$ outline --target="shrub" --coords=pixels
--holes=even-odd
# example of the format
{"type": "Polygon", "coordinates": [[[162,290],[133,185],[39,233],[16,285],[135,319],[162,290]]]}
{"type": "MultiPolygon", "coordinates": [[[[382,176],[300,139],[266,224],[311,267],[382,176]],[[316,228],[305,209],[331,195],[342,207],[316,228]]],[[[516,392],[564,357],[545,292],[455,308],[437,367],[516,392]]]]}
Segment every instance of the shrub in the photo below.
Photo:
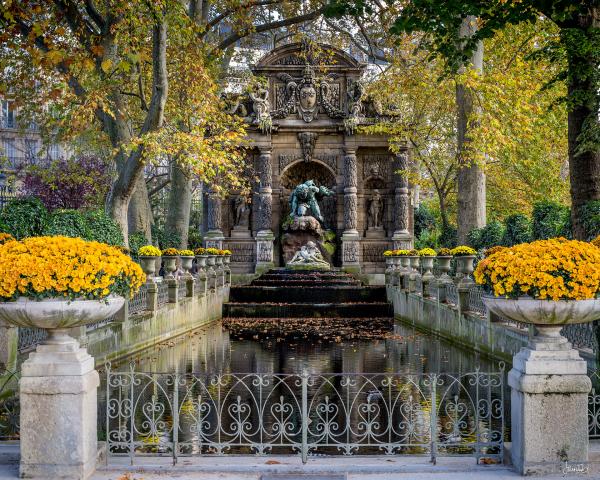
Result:
{"type": "Polygon", "coordinates": [[[457,236],[457,229],[454,225],[449,225],[445,228],[442,228],[442,231],[438,241],[440,247],[450,248],[454,248],[458,243],[457,236]]]}
{"type": "Polygon", "coordinates": [[[569,208],[563,205],[550,201],[542,201],[534,205],[532,216],[532,236],[534,240],[546,239],[563,236],[569,236],[570,214],[569,208]]]}
{"type": "Polygon", "coordinates": [[[139,232],[135,232],[129,236],[129,244],[131,252],[138,252],[144,246],[148,245],[150,242],[145,237],[143,233],[139,232]]]}
{"type": "Polygon", "coordinates": [[[34,197],[25,197],[11,200],[4,208],[0,217],[0,221],[4,226],[3,231],[11,234],[18,240],[28,237],[38,236],[41,235],[48,220],[48,211],[42,202],[38,199],[34,197]]]}
{"type": "Polygon", "coordinates": [[[51,210],[58,209],[70,209],[93,208],[101,205],[111,183],[111,172],[107,160],[103,158],[94,156],[81,156],[76,158],[64,159],[58,159],[43,167],[37,166],[27,167],[23,180],[23,189],[26,194],[40,198],[46,207],[51,210]]]}
{"type": "MultiPolygon", "coordinates": [[[[89,231],[87,239],[109,244],[110,245],[123,245],[124,239],[120,228],[116,222],[102,210],[98,209],[99,210],[91,210],[85,213],[84,217],[89,231]]],[[[131,251],[137,251],[137,249],[131,249],[131,251]]]]}
{"type": "Polygon", "coordinates": [[[190,230],[188,234],[188,247],[193,250],[200,247],[202,245],[202,241],[203,239],[201,234],[196,230],[190,230]]]}
{"type": "Polygon", "coordinates": [[[164,228],[157,227],[153,225],[152,228],[152,236],[160,248],[163,249],[173,247],[178,247],[181,243],[181,239],[178,235],[171,232],[167,232],[164,228]]]}
{"type": "Polygon", "coordinates": [[[479,251],[481,242],[482,228],[475,228],[468,232],[467,237],[467,244],[473,248],[479,251]]]}
{"type": "Polygon", "coordinates": [[[580,216],[582,223],[586,233],[586,239],[591,240],[600,235],[600,200],[592,200],[584,205],[581,209],[580,216]]]}
{"type": "Polygon", "coordinates": [[[77,237],[88,240],[90,240],[90,232],[86,221],[83,215],[79,211],[70,209],[60,209],[52,212],[43,231],[43,235],[48,236],[54,236],[77,237]]]}
{"type": "Polygon", "coordinates": [[[414,232],[415,238],[420,237],[423,232],[428,231],[435,231],[437,228],[436,221],[435,217],[429,208],[425,204],[421,203],[418,208],[414,212],[414,232]]]}
{"type": "Polygon", "coordinates": [[[415,248],[420,249],[431,247],[437,248],[439,236],[436,231],[425,230],[421,232],[420,236],[416,238],[415,243],[415,248]]]}
{"type": "Polygon", "coordinates": [[[482,228],[471,230],[468,235],[468,244],[476,250],[481,250],[502,244],[504,229],[503,225],[497,221],[492,221],[482,228]]]}
{"type": "Polygon", "coordinates": [[[530,242],[532,240],[531,235],[531,221],[525,214],[515,214],[507,217],[504,222],[505,228],[504,234],[502,240],[502,245],[508,246],[512,246],[517,244],[530,242]]]}

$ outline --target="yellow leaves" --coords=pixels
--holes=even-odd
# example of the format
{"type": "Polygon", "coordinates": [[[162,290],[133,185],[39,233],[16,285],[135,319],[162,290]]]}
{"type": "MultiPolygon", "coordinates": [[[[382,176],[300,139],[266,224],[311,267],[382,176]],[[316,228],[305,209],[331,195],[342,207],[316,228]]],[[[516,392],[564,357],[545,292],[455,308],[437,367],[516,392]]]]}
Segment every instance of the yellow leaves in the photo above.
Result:
{"type": "Polygon", "coordinates": [[[104,59],[101,63],[101,68],[105,73],[109,73],[111,69],[112,65],[112,60],[110,59],[104,59]]]}
{"type": "Polygon", "coordinates": [[[50,49],[45,55],[46,58],[51,64],[55,65],[59,63],[63,60],[64,54],[65,53],[61,50],[55,49],[50,49]]]}

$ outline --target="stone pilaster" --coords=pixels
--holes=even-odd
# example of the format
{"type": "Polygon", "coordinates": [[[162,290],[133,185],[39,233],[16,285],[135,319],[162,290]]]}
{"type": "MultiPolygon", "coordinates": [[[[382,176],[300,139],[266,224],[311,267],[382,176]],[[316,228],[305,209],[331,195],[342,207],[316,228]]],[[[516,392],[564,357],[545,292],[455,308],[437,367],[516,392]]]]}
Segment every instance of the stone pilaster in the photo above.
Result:
{"type": "Polygon", "coordinates": [[[273,267],[274,263],[273,252],[274,248],[273,243],[275,238],[272,231],[272,157],[270,148],[265,148],[260,151],[258,162],[259,185],[258,204],[256,209],[257,221],[256,249],[256,272],[261,273],[273,267]]]}
{"type": "Polygon", "coordinates": [[[355,149],[347,147],[344,158],[344,230],[342,236],[342,268],[345,270],[360,272],[360,247],[359,234],[357,228],[358,224],[357,169],[357,159],[355,149]]]}
{"type": "MultiPolygon", "coordinates": [[[[409,229],[409,212],[410,200],[408,182],[405,175],[394,173],[394,226],[395,230],[392,239],[394,243],[394,249],[411,249],[413,244],[409,229]]],[[[393,172],[406,171],[408,164],[408,155],[405,150],[396,154],[394,159],[393,168],[393,172]]]]}
{"type": "Polygon", "coordinates": [[[210,189],[207,198],[207,216],[208,230],[205,237],[204,242],[206,248],[213,248],[222,249],[224,237],[222,230],[222,201],[214,189],[210,189]]]}

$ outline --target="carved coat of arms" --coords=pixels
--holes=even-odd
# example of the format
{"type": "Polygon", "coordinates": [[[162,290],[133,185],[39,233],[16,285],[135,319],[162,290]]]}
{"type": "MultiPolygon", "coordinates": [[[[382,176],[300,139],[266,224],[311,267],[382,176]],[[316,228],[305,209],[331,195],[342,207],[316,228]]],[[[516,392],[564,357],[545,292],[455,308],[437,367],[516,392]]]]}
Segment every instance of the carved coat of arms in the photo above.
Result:
{"type": "Polygon", "coordinates": [[[345,112],[334,105],[331,98],[332,88],[330,82],[336,79],[332,74],[319,79],[315,77],[314,69],[311,65],[307,64],[304,69],[303,77],[299,78],[295,78],[286,73],[279,73],[278,78],[285,82],[284,97],[284,101],[282,107],[271,112],[272,118],[284,118],[293,112],[297,112],[299,118],[308,123],[317,118],[319,107],[321,105],[329,117],[334,118],[345,118],[345,112]]]}

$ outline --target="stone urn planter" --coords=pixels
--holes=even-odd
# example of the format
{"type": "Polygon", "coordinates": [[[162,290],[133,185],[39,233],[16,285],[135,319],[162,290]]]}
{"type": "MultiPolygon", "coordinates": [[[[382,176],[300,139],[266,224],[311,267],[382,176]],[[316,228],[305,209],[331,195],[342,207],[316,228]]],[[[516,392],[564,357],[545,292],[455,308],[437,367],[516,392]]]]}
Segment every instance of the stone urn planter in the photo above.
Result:
{"type": "Polygon", "coordinates": [[[437,257],[431,256],[421,256],[420,259],[424,272],[422,276],[424,282],[429,282],[435,278],[432,272],[434,263],[434,259],[437,257]]]}
{"type": "Polygon", "coordinates": [[[212,267],[216,265],[216,255],[207,255],[207,266],[212,267]]]}
{"type": "Polygon", "coordinates": [[[203,272],[205,272],[206,267],[207,263],[206,263],[208,255],[196,255],[196,261],[198,272],[198,273],[203,272]]]}
{"type": "MultiPolygon", "coordinates": [[[[156,271],[157,261],[157,257],[160,262],[160,257],[152,256],[138,256],[139,261],[142,269],[147,277],[147,282],[151,282],[154,275],[156,271]]],[[[160,263],[159,266],[160,268],[160,263]]]]}
{"type": "Polygon", "coordinates": [[[117,296],[110,296],[101,300],[89,300],[85,299],[69,300],[60,297],[41,300],[35,300],[20,296],[16,301],[8,302],[0,302],[0,319],[10,324],[20,327],[44,329],[48,331],[48,337],[42,344],[68,344],[76,341],[66,333],[72,328],[87,325],[110,317],[121,309],[125,301],[123,297],[117,296]]]}
{"type": "Polygon", "coordinates": [[[216,264],[219,268],[220,267],[223,265],[224,256],[220,255],[218,255],[215,258],[216,264]]]}
{"type": "Polygon", "coordinates": [[[489,310],[498,315],[518,322],[534,325],[537,331],[536,337],[540,340],[548,340],[561,338],[560,331],[564,325],[591,322],[600,318],[600,299],[572,300],[543,300],[525,296],[514,299],[494,296],[485,294],[482,298],[484,303],[489,310]]]}
{"type": "Polygon", "coordinates": [[[186,277],[192,276],[191,275],[190,271],[192,268],[193,264],[194,256],[180,256],[181,262],[181,266],[182,268],[185,272],[186,277]]]}
{"type": "Polygon", "coordinates": [[[474,270],[474,261],[477,257],[474,255],[461,255],[455,257],[457,264],[457,270],[461,275],[458,285],[460,287],[467,287],[475,284],[471,276],[474,270]]]}
{"type": "Polygon", "coordinates": [[[224,256],[223,257],[223,264],[225,265],[229,265],[231,260],[231,255],[226,255],[224,256]]]}
{"type": "Polygon", "coordinates": [[[162,263],[165,273],[165,278],[169,279],[173,279],[174,277],[173,273],[177,270],[177,262],[178,256],[168,256],[162,255],[162,263]]]}
{"type": "Polygon", "coordinates": [[[439,281],[446,283],[451,282],[452,280],[449,274],[451,267],[452,256],[437,256],[438,267],[441,273],[440,278],[439,276],[439,281]]]}

